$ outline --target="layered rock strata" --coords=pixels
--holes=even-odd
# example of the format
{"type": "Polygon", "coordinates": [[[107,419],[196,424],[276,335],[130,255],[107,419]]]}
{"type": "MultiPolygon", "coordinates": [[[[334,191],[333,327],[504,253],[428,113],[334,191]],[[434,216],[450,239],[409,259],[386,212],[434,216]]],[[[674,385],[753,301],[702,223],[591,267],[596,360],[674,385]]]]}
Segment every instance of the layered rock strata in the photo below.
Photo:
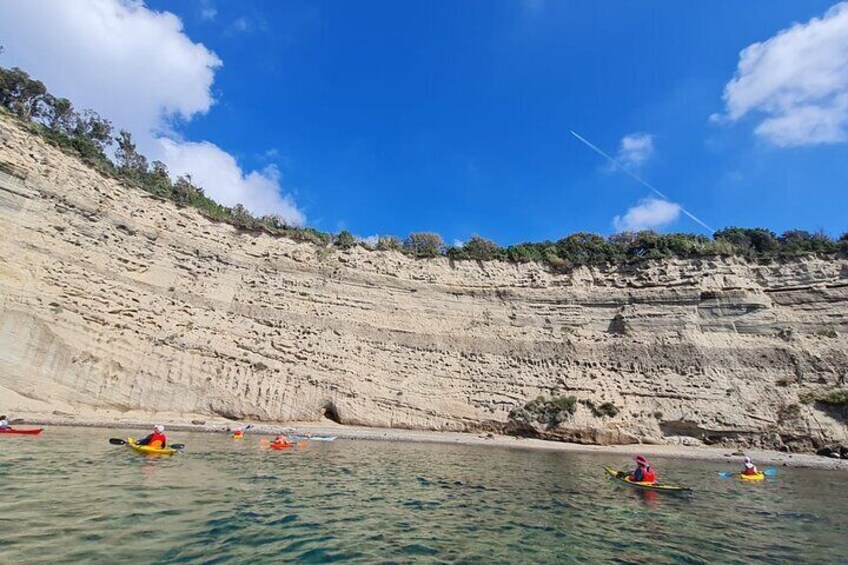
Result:
{"type": "Polygon", "coordinates": [[[511,409],[539,395],[571,394],[582,400],[572,418],[549,435],[593,443],[714,441],[808,448],[846,440],[845,413],[802,398],[846,385],[848,364],[848,260],[830,257],[758,264],[735,258],[662,261],[632,267],[580,268],[568,274],[553,274],[542,265],[415,260],[398,253],[355,249],[340,251],[238,230],[104,176],[31,135],[7,118],[0,119],[0,410],[71,414],[86,410],[134,410],[215,415],[271,421],[314,421],[326,417],[349,424],[445,430],[500,429],[511,409]],[[596,415],[588,403],[613,403],[616,416],[596,415]]]}

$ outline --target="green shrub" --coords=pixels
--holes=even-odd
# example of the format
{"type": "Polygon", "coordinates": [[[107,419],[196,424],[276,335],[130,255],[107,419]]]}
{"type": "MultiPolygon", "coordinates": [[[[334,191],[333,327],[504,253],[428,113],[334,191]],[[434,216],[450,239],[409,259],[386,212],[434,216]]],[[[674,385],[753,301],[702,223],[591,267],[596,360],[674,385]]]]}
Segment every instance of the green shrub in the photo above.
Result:
{"type": "Polygon", "coordinates": [[[290,228],[285,231],[284,234],[294,240],[312,243],[319,246],[325,246],[330,244],[332,240],[332,236],[330,234],[319,231],[309,227],[307,228],[290,228]]]}
{"type": "Polygon", "coordinates": [[[510,246],[506,248],[506,257],[508,261],[515,263],[544,262],[544,257],[542,253],[542,244],[536,243],[523,243],[515,246],[510,246]]]}
{"type": "Polygon", "coordinates": [[[498,259],[503,259],[505,256],[504,250],[494,242],[474,234],[461,248],[467,259],[483,261],[488,261],[498,259]]]}
{"type": "Polygon", "coordinates": [[[576,412],[577,397],[561,395],[548,398],[540,396],[521,407],[513,409],[509,414],[510,420],[531,424],[538,423],[550,428],[554,427],[569,419],[576,412]]]}
{"type": "Polygon", "coordinates": [[[341,249],[350,249],[356,245],[356,239],[351,233],[346,230],[344,230],[336,235],[333,242],[335,246],[341,249]]]}
{"type": "Polygon", "coordinates": [[[815,397],[815,401],[825,404],[836,406],[844,406],[848,405],[848,390],[833,390],[826,393],[821,394],[815,397]]]}
{"type": "Polygon", "coordinates": [[[591,399],[585,399],[580,401],[583,404],[588,407],[594,416],[599,418],[602,417],[615,417],[619,412],[618,406],[611,402],[605,402],[597,406],[591,399]]]}
{"type": "Polygon", "coordinates": [[[380,251],[401,251],[403,248],[403,242],[399,238],[391,236],[379,236],[376,246],[376,249],[380,251]]]}
{"type": "Polygon", "coordinates": [[[779,250],[780,244],[775,234],[769,230],[758,228],[746,228],[731,227],[714,232],[714,240],[728,242],[734,249],[737,255],[768,255],[776,253],[779,250]]]}
{"type": "Polygon", "coordinates": [[[807,404],[818,403],[836,407],[848,408],[848,389],[838,389],[834,389],[815,391],[806,393],[801,396],[801,401],[807,404]]]}
{"type": "Polygon", "coordinates": [[[444,244],[442,238],[437,234],[424,232],[422,233],[411,233],[404,244],[404,249],[415,257],[422,258],[432,258],[441,255],[444,249],[444,244]]]}

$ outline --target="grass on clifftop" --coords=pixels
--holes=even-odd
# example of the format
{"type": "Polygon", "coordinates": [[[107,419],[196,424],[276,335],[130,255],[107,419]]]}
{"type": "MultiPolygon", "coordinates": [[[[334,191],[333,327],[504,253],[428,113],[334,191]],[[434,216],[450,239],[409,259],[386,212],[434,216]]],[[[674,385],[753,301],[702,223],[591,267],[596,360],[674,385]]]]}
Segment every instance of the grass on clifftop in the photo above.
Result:
{"type": "Polygon", "coordinates": [[[18,68],[0,68],[0,108],[18,119],[33,133],[106,175],[182,206],[191,206],[211,220],[225,222],[243,230],[309,242],[329,250],[336,249],[345,250],[357,246],[379,251],[399,251],[417,259],[445,256],[454,261],[505,261],[515,263],[539,262],[556,272],[567,272],[582,265],[599,267],[633,264],[655,259],[736,256],[752,260],[771,260],[809,255],[848,254],[848,232],[835,240],[824,234],[792,229],[780,235],[763,228],[728,228],[715,232],[712,238],[693,234],[660,234],[650,231],[620,233],[605,237],[591,233],[576,233],[556,241],[530,242],[504,247],[475,234],[461,246],[446,246],[440,235],[433,233],[413,233],[403,239],[391,236],[379,237],[376,242],[360,241],[347,231],[331,234],[307,227],[291,225],[278,215],[255,216],[241,204],[230,207],[221,205],[205,195],[203,188],[196,185],[188,175],[172,179],[164,163],[149,160],[139,153],[130,133],[122,130],[115,137],[112,123],[90,110],[79,112],[68,99],[53,97],[42,83],[18,68]],[[107,149],[115,147],[115,163],[107,155],[107,149]]]}

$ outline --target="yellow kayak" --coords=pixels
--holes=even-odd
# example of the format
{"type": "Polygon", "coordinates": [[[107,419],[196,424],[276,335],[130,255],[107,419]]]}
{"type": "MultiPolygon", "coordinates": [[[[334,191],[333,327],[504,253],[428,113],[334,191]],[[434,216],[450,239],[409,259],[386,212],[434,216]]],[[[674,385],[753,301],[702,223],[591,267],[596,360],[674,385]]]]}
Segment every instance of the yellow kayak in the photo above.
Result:
{"type": "Polygon", "coordinates": [[[759,481],[764,480],[767,476],[761,472],[753,475],[739,474],[739,478],[743,480],[754,481],[759,481]]]}
{"type": "Polygon", "coordinates": [[[174,455],[178,450],[170,448],[161,448],[139,445],[138,446],[136,438],[127,438],[127,446],[134,450],[134,451],[148,455],[174,455]]]}
{"type": "Polygon", "coordinates": [[[607,466],[605,468],[607,475],[618,483],[627,485],[638,489],[652,491],[686,495],[691,494],[692,490],[687,487],[676,485],[640,482],[631,481],[629,478],[620,476],[616,470],[607,466]]]}

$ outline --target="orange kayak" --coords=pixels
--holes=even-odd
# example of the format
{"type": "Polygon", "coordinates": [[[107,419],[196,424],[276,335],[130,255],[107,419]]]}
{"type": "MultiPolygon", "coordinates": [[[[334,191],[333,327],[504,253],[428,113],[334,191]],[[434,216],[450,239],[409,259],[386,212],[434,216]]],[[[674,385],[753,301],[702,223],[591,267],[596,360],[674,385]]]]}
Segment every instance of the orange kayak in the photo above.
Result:
{"type": "Polygon", "coordinates": [[[269,444],[270,449],[281,450],[288,449],[294,446],[293,445],[292,443],[273,443],[273,442],[269,444]]]}

